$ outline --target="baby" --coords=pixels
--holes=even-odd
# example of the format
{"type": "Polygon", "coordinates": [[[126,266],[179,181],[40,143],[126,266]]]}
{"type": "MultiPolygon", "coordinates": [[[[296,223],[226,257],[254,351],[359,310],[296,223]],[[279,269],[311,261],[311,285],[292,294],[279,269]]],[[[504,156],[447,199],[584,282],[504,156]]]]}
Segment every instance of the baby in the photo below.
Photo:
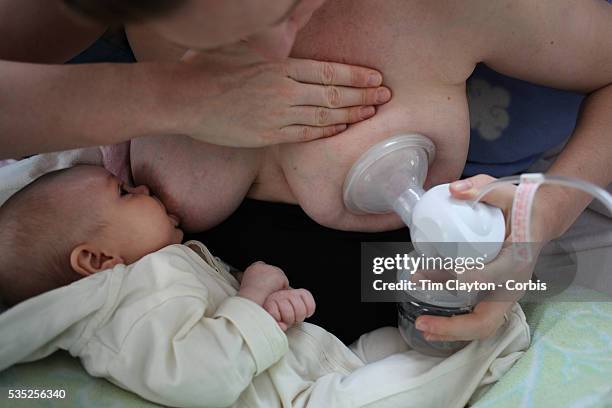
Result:
{"type": "MultiPolygon", "coordinates": [[[[3,264],[0,268],[0,299],[10,305],[121,264],[132,264],[144,256],[173,244],[180,244],[183,237],[178,217],[168,214],[162,202],[150,193],[146,186],[129,187],[100,166],[78,166],[70,169],[54,172],[41,177],[8,200],[0,209],[0,238],[3,250],[3,264]]],[[[313,314],[315,305],[312,295],[306,290],[289,289],[287,278],[279,268],[257,262],[245,270],[238,294],[262,306],[272,314],[283,330],[313,314]]]]}
{"type": "Polygon", "coordinates": [[[88,373],[104,378],[151,401],[170,406],[241,407],[295,407],[428,406],[463,407],[473,394],[502,375],[529,344],[528,329],[520,307],[515,306],[506,325],[489,339],[474,342],[447,359],[425,356],[407,348],[396,328],[383,328],[364,335],[349,348],[321,327],[301,322],[315,311],[314,299],[306,289],[291,289],[282,270],[258,261],[240,274],[235,274],[200,243],[192,241],[183,246],[179,222],[145,186],[129,188],[101,167],[79,166],[45,175],[14,195],[0,209],[0,251],[2,255],[0,297],[14,307],[0,315],[0,370],[18,362],[39,359],[61,348],[80,358],[88,373]]]}

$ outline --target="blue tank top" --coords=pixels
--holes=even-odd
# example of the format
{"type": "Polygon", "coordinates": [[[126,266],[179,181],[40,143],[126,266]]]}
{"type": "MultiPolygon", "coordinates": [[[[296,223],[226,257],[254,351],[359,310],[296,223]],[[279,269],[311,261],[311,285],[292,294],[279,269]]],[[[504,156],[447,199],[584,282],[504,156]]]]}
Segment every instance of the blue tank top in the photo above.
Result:
{"type": "MultiPolygon", "coordinates": [[[[468,93],[471,133],[467,163],[464,169],[464,177],[484,173],[497,177],[505,176],[523,172],[548,150],[564,143],[573,131],[584,94],[562,91],[536,85],[499,74],[490,69],[483,64],[479,64],[468,81],[468,93]]],[[[605,0],[611,5],[612,0],[605,0]]]]}
{"type": "Polygon", "coordinates": [[[66,63],[70,64],[97,63],[107,62],[118,63],[132,63],[137,62],[128,41],[124,30],[120,29],[109,30],[88,48],[66,63]]]}
{"type": "Polygon", "coordinates": [[[571,135],[575,125],[578,111],[584,95],[536,85],[499,74],[480,63],[468,81],[468,95],[471,131],[468,158],[464,171],[464,177],[484,173],[499,177],[523,172],[548,150],[560,145],[571,135]]]}

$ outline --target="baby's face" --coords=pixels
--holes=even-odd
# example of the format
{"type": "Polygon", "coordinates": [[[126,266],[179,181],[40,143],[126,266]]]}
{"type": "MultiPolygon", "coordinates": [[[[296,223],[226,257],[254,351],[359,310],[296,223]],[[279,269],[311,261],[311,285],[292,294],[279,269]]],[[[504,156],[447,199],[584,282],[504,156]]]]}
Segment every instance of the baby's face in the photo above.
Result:
{"type": "MultiPolygon", "coordinates": [[[[68,183],[78,183],[77,191],[81,194],[91,194],[92,200],[86,200],[96,207],[91,210],[99,212],[102,223],[105,225],[104,232],[97,237],[92,237],[92,242],[102,247],[117,251],[126,264],[132,263],[144,256],[169,245],[181,243],[183,236],[178,217],[167,213],[166,208],[160,200],[150,194],[149,190],[146,186],[130,187],[126,185],[103,168],[92,166],[80,166],[75,174],[68,183]]],[[[65,186],[67,191],[71,191],[70,186],[65,186]]]]}

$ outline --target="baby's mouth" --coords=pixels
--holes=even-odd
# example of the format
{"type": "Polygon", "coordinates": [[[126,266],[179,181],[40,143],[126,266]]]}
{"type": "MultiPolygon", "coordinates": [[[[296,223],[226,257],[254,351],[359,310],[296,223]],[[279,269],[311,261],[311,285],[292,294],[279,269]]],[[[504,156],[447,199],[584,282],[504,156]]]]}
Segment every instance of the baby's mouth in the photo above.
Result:
{"type": "Polygon", "coordinates": [[[177,216],[173,214],[168,214],[168,217],[173,221],[175,229],[176,228],[178,228],[180,224],[180,218],[177,216]]]}

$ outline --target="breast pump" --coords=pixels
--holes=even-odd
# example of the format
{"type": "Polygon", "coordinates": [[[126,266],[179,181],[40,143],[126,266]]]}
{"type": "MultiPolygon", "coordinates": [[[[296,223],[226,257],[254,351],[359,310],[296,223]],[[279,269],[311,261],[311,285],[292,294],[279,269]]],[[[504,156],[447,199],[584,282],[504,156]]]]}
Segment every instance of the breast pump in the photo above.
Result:
{"type": "MultiPolygon", "coordinates": [[[[343,199],[346,207],[352,212],[358,214],[378,214],[397,213],[409,228],[415,255],[446,257],[462,257],[481,258],[484,264],[494,260],[502,248],[506,233],[504,216],[501,210],[478,201],[488,192],[499,185],[521,181],[519,177],[502,179],[489,185],[474,202],[455,199],[451,197],[448,184],[439,185],[425,192],[423,187],[429,167],[435,156],[435,147],[431,140],[420,134],[408,134],[391,137],[377,144],[364,153],[351,169],[344,182],[343,199]]],[[[405,294],[409,300],[398,304],[398,317],[400,333],[411,347],[426,354],[438,356],[446,356],[465,346],[466,342],[428,342],[414,326],[415,319],[422,314],[448,316],[469,313],[477,301],[477,293],[428,291],[424,290],[409,290],[405,294]]],[[[553,177],[536,174],[536,183],[550,182],[579,188],[605,201],[612,214],[612,197],[604,190],[589,183],[562,177],[553,177]]],[[[411,280],[408,271],[398,270],[398,280],[411,280]]]]}
{"type": "Polygon", "coordinates": [[[460,256],[482,257],[490,260],[495,258],[501,249],[505,234],[505,222],[503,214],[500,209],[481,203],[474,205],[466,201],[457,200],[452,198],[447,184],[439,185],[425,192],[423,188],[429,165],[435,159],[435,146],[427,137],[416,134],[396,136],[383,141],[369,149],[352,167],[345,181],[343,195],[345,205],[352,212],[358,214],[385,214],[395,211],[409,228],[413,244],[418,252],[426,255],[455,257],[460,256]]]}

